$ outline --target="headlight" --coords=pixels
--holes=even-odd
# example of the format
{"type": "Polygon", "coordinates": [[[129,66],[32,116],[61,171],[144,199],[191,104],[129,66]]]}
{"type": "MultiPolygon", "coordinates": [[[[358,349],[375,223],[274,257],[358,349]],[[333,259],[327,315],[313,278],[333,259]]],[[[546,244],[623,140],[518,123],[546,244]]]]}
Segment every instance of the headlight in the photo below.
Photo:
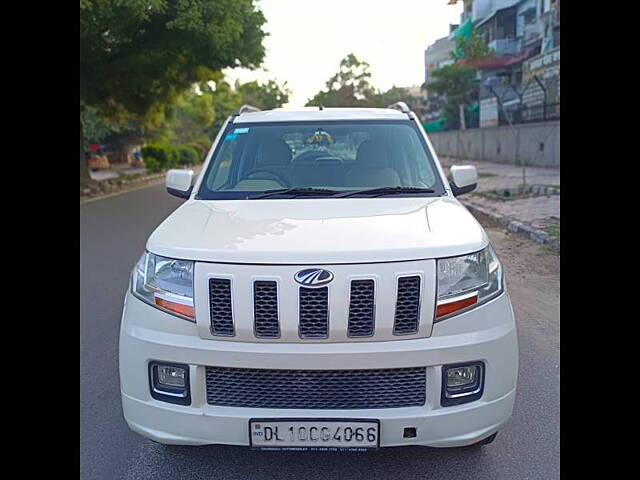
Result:
{"type": "Polygon", "coordinates": [[[493,249],[490,245],[485,250],[468,255],[437,260],[437,293],[436,322],[444,319],[483,303],[498,295],[503,289],[503,274],[501,265],[493,249]]]}
{"type": "Polygon", "coordinates": [[[194,261],[189,261],[172,259],[145,252],[140,259],[134,269],[132,277],[132,293],[141,300],[157,308],[191,321],[195,321],[193,298],[193,275],[194,261]]]}

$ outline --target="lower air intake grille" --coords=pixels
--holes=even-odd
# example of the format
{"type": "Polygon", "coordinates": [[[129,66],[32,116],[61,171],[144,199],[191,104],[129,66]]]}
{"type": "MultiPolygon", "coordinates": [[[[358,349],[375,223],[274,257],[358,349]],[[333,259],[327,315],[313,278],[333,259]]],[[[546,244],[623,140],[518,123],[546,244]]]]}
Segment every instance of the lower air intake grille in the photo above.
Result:
{"type": "Polygon", "coordinates": [[[274,281],[254,281],[254,312],[255,332],[256,338],[280,338],[280,333],[278,315],[277,283],[274,281]]]}
{"type": "Polygon", "coordinates": [[[207,403],[211,405],[256,408],[311,409],[349,409],[394,408],[424,405],[426,400],[426,367],[418,367],[387,369],[355,370],[281,370],[216,367],[206,367],[207,403]]]}
{"type": "Polygon", "coordinates": [[[299,292],[299,334],[301,338],[326,338],[328,335],[328,287],[314,288],[300,287],[299,292]]]}
{"type": "Polygon", "coordinates": [[[232,336],[235,334],[234,330],[232,309],[231,292],[231,282],[227,279],[217,279],[213,278],[209,280],[210,306],[210,311],[211,331],[213,335],[226,336],[232,336]]]}
{"type": "Polygon", "coordinates": [[[351,282],[348,327],[348,337],[367,337],[373,335],[374,323],[374,281],[368,279],[364,280],[354,280],[351,282]]]}
{"type": "Polygon", "coordinates": [[[393,334],[400,335],[417,333],[419,321],[420,291],[420,276],[408,276],[398,278],[397,289],[397,299],[393,334]]]}

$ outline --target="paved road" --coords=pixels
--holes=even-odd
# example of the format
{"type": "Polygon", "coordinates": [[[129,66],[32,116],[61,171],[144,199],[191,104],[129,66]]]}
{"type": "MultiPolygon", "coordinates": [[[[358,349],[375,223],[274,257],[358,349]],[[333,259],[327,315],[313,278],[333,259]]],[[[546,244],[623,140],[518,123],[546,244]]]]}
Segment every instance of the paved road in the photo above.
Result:
{"type": "Polygon", "coordinates": [[[81,205],[81,476],[83,480],[106,479],[306,479],[412,479],[416,478],[499,479],[559,479],[559,258],[537,246],[496,229],[487,230],[507,270],[508,283],[519,324],[520,354],[520,380],[514,415],[492,444],[481,449],[431,449],[415,447],[390,448],[367,454],[335,454],[254,452],[242,447],[219,446],[166,448],[146,440],[129,430],[122,418],[117,367],[117,342],[122,301],[131,268],[143,250],[147,236],[181,201],[165,194],[163,186],[156,186],[81,205]]]}

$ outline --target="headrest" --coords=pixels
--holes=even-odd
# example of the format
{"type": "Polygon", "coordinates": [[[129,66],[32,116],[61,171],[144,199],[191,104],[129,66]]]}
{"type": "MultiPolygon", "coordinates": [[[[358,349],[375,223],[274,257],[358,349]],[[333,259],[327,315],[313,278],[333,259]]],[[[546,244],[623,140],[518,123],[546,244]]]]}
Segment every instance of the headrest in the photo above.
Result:
{"type": "Polygon", "coordinates": [[[357,153],[355,162],[358,167],[381,168],[385,168],[389,166],[389,157],[387,148],[385,143],[378,139],[373,140],[366,140],[360,144],[357,153]]]}
{"type": "Polygon", "coordinates": [[[257,157],[256,166],[273,165],[282,165],[290,163],[292,158],[292,153],[286,142],[278,138],[268,137],[262,141],[257,157]]]}

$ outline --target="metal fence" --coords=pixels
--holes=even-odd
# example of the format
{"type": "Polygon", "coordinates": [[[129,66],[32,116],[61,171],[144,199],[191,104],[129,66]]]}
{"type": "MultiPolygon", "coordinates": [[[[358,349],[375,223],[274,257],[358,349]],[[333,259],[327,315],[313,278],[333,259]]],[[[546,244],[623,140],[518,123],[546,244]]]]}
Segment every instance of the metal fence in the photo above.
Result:
{"type": "Polygon", "coordinates": [[[510,108],[505,111],[501,109],[499,112],[499,125],[517,124],[546,121],[551,120],[560,120],[560,103],[552,103],[548,104],[540,104],[531,106],[525,105],[519,105],[514,108],[510,108]]]}
{"type": "MultiPolygon", "coordinates": [[[[499,126],[511,125],[560,120],[560,82],[559,75],[543,79],[535,76],[530,80],[517,85],[505,84],[498,85],[488,88],[480,84],[479,95],[481,99],[495,97],[498,103],[497,121],[499,126]]],[[[465,112],[465,125],[467,129],[479,128],[480,111],[467,108],[465,112]]],[[[459,118],[448,118],[443,122],[442,131],[460,129],[459,118]]]]}

